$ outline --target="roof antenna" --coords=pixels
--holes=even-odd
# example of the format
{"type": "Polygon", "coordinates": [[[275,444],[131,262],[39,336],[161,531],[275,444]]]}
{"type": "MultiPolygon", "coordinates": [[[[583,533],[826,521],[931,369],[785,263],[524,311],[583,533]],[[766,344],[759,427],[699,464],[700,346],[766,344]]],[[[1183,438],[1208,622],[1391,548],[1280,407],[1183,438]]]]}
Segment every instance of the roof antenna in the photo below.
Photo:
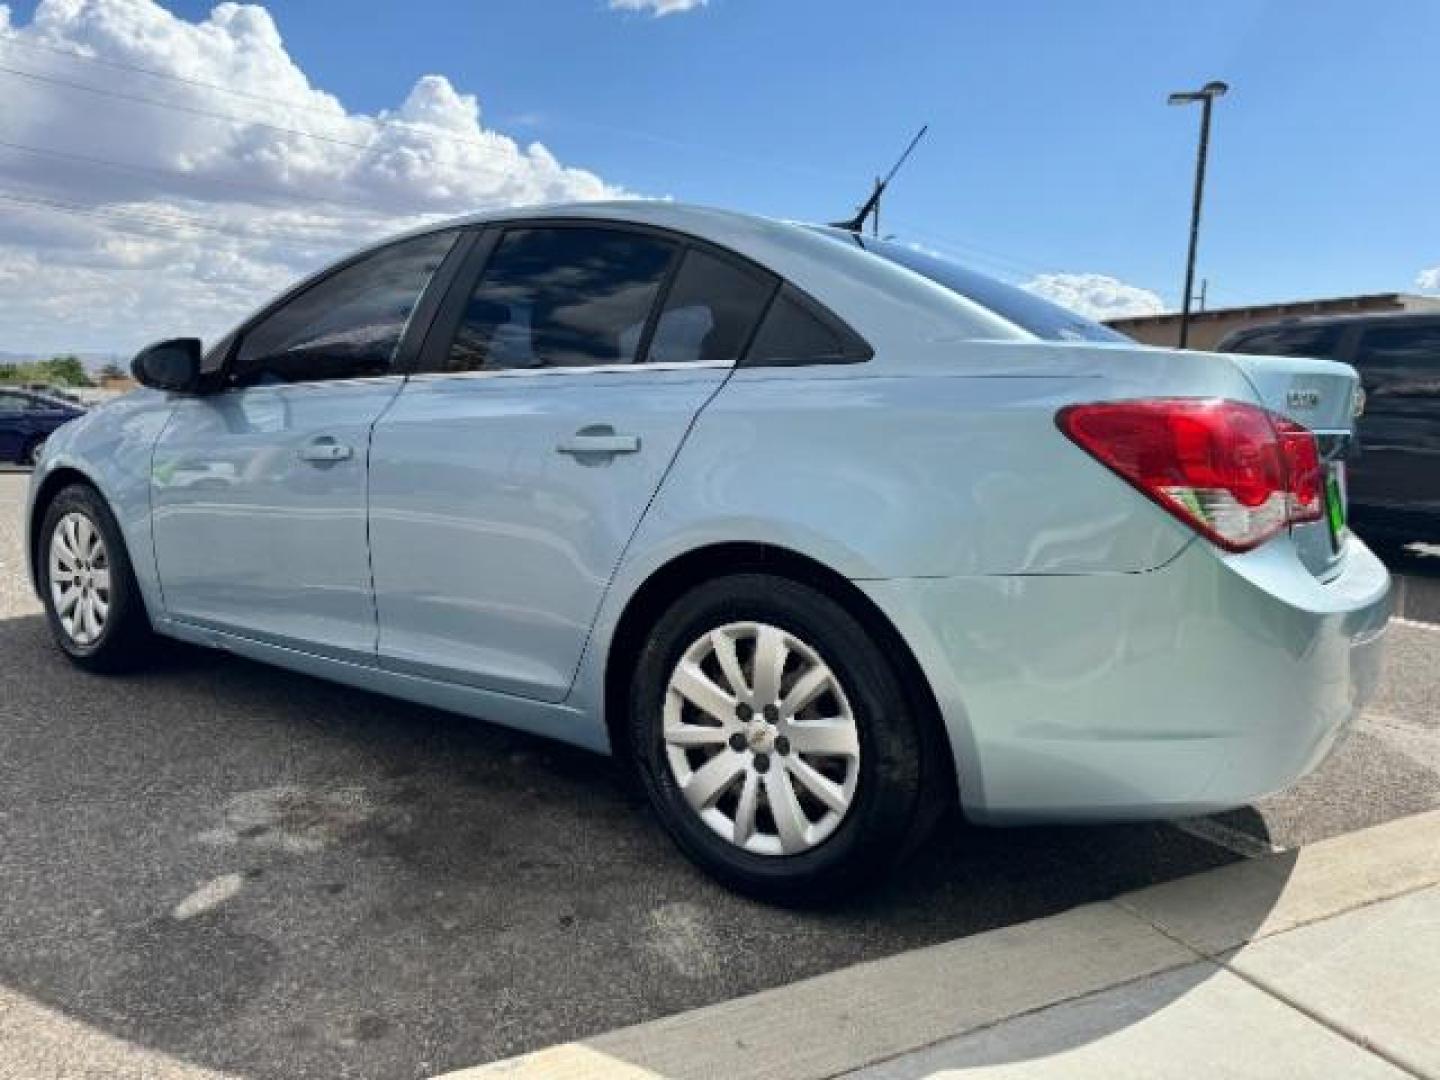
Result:
{"type": "Polygon", "coordinates": [[[928,131],[928,123],[920,128],[890,171],[883,179],[877,178],[869,198],[852,219],[832,223],[832,227],[859,234],[863,231],[867,218],[873,218],[872,225],[873,235],[879,236],[880,201],[884,191],[928,131]]]}

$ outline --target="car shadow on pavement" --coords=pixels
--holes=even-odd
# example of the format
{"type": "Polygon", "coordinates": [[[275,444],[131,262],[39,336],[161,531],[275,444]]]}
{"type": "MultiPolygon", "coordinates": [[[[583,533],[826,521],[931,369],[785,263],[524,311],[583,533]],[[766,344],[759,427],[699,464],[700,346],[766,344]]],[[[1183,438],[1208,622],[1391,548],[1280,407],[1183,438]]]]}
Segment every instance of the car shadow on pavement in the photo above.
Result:
{"type": "Polygon", "coordinates": [[[926,849],[881,887],[812,912],[767,908],[721,889],[684,862],[610,760],[470,720],[213,653],[178,646],[149,672],[110,680],[77,672],[53,649],[41,616],[0,620],[0,985],[109,1034],[199,1065],[254,1077],[419,1077],[605,1031],[910,949],[1015,924],[1239,859],[1232,851],[1163,823],[1099,828],[981,830],[947,819],[926,849]]]}

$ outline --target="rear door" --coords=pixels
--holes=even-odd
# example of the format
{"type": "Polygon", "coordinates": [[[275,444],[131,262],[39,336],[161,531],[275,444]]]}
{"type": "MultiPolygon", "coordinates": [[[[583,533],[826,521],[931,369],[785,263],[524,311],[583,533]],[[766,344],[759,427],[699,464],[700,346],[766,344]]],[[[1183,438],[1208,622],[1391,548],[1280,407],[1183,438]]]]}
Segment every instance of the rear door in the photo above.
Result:
{"type": "Polygon", "coordinates": [[[424,363],[375,430],[371,460],[370,529],[379,629],[379,661],[384,667],[546,701],[561,701],[568,691],[595,614],[620,556],[697,414],[729,375],[778,283],[761,270],[667,234],[621,226],[543,223],[492,231],[473,251],[474,275],[457,280],[427,343],[424,363]]]}
{"type": "Polygon", "coordinates": [[[1405,318],[1365,324],[1353,359],[1366,389],[1366,409],[1359,423],[1361,452],[1351,466],[1353,499],[1359,505],[1397,519],[1440,521],[1440,318],[1405,318]]]}

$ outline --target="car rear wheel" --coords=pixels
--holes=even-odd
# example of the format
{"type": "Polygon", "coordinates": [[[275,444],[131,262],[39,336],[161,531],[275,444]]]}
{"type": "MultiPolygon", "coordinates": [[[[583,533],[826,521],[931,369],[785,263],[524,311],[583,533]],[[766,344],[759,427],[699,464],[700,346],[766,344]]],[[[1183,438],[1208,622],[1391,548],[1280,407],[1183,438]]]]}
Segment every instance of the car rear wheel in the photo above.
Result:
{"type": "Polygon", "coordinates": [[[639,658],[632,687],[631,737],[644,787],[663,824],[681,849],[710,874],[738,890],[778,902],[836,898],[875,880],[913,846],[926,821],[919,721],[889,660],[850,611],[813,587],[789,579],[757,573],[732,575],[701,585],[680,598],[658,621],[639,658]]]}
{"type": "Polygon", "coordinates": [[[43,599],[51,631],[60,646],[75,664],[93,671],[116,672],[131,669],[147,657],[154,639],[118,526],[101,496],[88,485],[75,484],[61,490],[46,509],[41,528],[39,558],[43,599]]]}

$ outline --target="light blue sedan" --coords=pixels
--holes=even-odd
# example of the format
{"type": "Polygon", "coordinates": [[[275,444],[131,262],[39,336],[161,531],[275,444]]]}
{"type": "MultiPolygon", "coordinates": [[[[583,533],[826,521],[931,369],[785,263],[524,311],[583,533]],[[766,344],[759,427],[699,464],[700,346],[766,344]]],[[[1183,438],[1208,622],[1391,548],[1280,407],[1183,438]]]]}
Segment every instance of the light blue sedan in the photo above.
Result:
{"type": "Polygon", "coordinates": [[[663,824],[688,856],[728,884],[771,899],[832,895],[873,879],[913,848],[955,799],[976,822],[1111,820],[1186,815],[1231,807],[1290,784],[1327,756],[1375,687],[1390,600],[1386,570],[1345,525],[1344,464],[1357,396],[1354,370],[1332,362],[1148,349],[1031,296],[904,245],[707,209],[647,201],[496,213],[431,227],[362,252],[292,289],[204,353],[193,338],[153,345],[134,361],[143,390],[59,429],[33,474],[28,519],[33,576],[58,644],[82,668],[112,672],[145,660],[162,634],[618,754],[635,769],[663,824]]]}

